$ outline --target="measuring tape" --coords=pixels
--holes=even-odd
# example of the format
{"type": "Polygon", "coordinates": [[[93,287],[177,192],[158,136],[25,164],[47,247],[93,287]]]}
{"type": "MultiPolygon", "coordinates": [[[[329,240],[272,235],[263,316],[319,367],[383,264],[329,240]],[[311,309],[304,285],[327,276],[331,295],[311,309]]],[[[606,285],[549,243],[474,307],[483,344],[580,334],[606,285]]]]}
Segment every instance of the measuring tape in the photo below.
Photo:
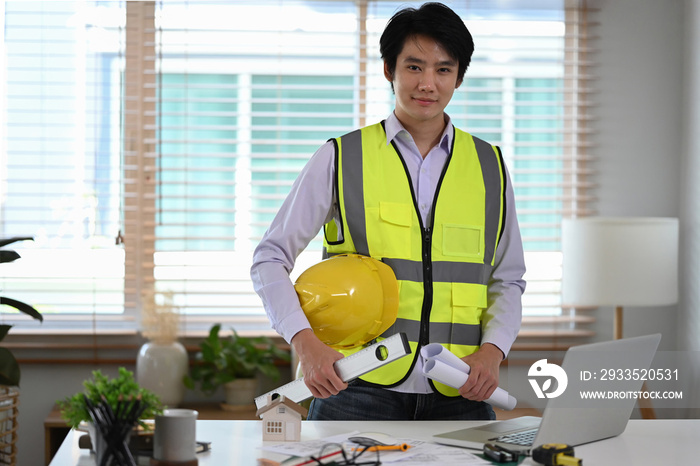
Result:
{"type": "Polygon", "coordinates": [[[574,449],[571,445],[563,444],[550,443],[536,447],[532,452],[532,458],[535,462],[543,464],[546,466],[582,466],[582,460],[574,457],[574,449]]]}
{"type": "MultiPolygon", "coordinates": [[[[373,370],[407,355],[411,353],[407,338],[404,333],[399,333],[365,348],[334,363],[335,371],[344,382],[349,382],[373,370]]],[[[283,396],[292,401],[298,403],[312,397],[312,394],[304,382],[303,377],[255,398],[256,407],[259,409],[268,404],[268,396],[276,397],[283,396]]]]}

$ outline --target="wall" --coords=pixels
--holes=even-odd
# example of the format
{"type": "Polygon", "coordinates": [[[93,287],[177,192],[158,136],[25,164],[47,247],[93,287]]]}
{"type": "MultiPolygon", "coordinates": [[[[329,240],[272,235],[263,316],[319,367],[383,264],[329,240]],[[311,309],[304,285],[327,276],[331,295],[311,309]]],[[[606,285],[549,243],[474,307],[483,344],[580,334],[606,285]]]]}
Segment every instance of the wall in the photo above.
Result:
{"type": "MultiPolygon", "coordinates": [[[[659,331],[663,334],[661,350],[678,350],[698,361],[700,355],[700,195],[700,0],[658,2],[651,0],[599,0],[600,44],[598,83],[600,109],[596,113],[598,168],[601,174],[599,211],[603,215],[679,216],[680,222],[679,305],[666,308],[625,309],[625,336],[631,336],[659,331]]],[[[660,414],[667,417],[700,418],[700,363],[684,368],[682,376],[685,408],[660,414]]],[[[598,325],[599,333],[609,332],[611,318],[608,314],[598,325]]]]}
{"type": "MultiPolygon", "coordinates": [[[[598,211],[603,216],[679,216],[679,188],[682,154],[682,96],[680,91],[683,77],[683,34],[682,29],[683,1],[625,0],[599,0],[596,4],[601,9],[594,17],[599,22],[596,58],[600,65],[594,72],[599,78],[595,84],[597,109],[593,112],[596,117],[594,142],[600,176],[598,211]]],[[[662,331],[661,349],[675,349],[677,305],[666,308],[626,308],[624,314],[624,333],[627,337],[662,331]]],[[[598,330],[601,338],[612,337],[612,309],[600,309],[598,330]]]]}
{"type": "MultiPolygon", "coordinates": [[[[700,187],[700,108],[693,102],[700,102],[700,77],[698,58],[700,54],[700,0],[597,0],[596,5],[601,9],[594,17],[599,22],[597,47],[600,66],[593,72],[598,76],[595,99],[598,104],[594,126],[597,133],[593,139],[600,173],[599,212],[608,215],[680,216],[683,246],[681,304],[665,309],[627,309],[625,315],[625,335],[630,336],[662,331],[663,336],[662,349],[699,349],[700,319],[700,187]],[[687,29],[683,33],[684,15],[687,29]]],[[[43,465],[43,419],[57,400],[80,390],[82,380],[90,376],[91,367],[63,365],[26,365],[24,369],[19,422],[19,465],[43,465]]],[[[612,335],[612,313],[604,309],[599,312],[597,328],[600,340],[612,335]]],[[[695,374],[695,393],[700,392],[700,375],[695,374]]],[[[111,374],[117,370],[115,366],[102,368],[111,374]]],[[[681,412],[678,416],[686,418],[691,412],[681,412]]]]}
{"type": "MultiPolygon", "coordinates": [[[[681,286],[681,303],[678,320],[678,333],[679,349],[700,354],[700,275],[700,0],[687,0],[685,11],[684,67],[683,148],[682,181],[681,213],[683,220],[681,227],[681,275],[683,279],[681,286]]],[[[691,394],[689,417],[700,418],[700,364],[696,364],[694,371],[688,375],[687,393],[691,394]]]]}

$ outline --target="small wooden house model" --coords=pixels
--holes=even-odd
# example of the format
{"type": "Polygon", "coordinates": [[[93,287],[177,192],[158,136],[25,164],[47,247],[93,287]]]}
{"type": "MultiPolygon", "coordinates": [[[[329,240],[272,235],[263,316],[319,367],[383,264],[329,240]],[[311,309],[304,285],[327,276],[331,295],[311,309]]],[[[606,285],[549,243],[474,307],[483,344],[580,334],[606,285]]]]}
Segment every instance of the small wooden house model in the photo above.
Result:
{"type": "Polygon", "coordinates": [[[273,399],[268,395],[267,404],[259,409],[256,413],[262,420],[262,429],[263,441],[300,441],[301,419],[307,414],[307,410],[298,404],[282,396],[273,399]]]}

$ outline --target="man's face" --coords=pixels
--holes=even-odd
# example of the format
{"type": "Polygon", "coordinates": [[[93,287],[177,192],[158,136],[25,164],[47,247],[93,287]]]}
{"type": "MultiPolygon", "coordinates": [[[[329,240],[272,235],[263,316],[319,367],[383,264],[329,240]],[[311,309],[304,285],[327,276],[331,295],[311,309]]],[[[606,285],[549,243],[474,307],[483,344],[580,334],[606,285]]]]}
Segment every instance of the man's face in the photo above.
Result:
{"type": "Polygon", "coordinates": [[[455,90],[462,82],[457,80],[458,68],[458,62],[436,41],[426,36],[419,35],[407,39],[401,52],[397,58],[396,67],[393,77],[389,72],[385,63],[384,69],[385,77],[393,84],[396,100],[395,114],[404,126],[411,127],[418,125],[433,123],[437,125],[444,122],[443,111],[451,99],[455,90]]]}

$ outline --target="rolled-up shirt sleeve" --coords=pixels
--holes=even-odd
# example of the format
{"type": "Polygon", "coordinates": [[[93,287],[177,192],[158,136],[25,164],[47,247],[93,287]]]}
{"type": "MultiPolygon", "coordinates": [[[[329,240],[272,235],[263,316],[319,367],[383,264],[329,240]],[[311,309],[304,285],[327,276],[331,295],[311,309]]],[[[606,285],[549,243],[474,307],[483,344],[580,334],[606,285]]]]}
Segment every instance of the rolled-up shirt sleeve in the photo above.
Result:
{"type": "Polygon", "coordinates": [[[300,306],[299,301],[289,276],[299,255],[316,236],[325,223],[332,219],[335,211],[333,191],[335,146],[332,142],[328,142],[319,148],[306,165],[294,183],[288,195],[253,254],[253,264],[251,268],[251,277],[255,291],[259,295],[272,326],[288,343],[297,332],[310,326],[300,306]]]}
{"type": "Polygon", "coordinates": [[[526,286],[523,276],[525,272],[525,265],[522,241],[516,213],[514,195],[509,175],[506,170],[506,216],[503,234],[497,247],[494,267],[488,286],[488,306],[482,317],[482,338],[481,343],[491,343],[495,345],[507,356],[519,332],[522,318],[522,305],[521,298],[526,286]]]}

